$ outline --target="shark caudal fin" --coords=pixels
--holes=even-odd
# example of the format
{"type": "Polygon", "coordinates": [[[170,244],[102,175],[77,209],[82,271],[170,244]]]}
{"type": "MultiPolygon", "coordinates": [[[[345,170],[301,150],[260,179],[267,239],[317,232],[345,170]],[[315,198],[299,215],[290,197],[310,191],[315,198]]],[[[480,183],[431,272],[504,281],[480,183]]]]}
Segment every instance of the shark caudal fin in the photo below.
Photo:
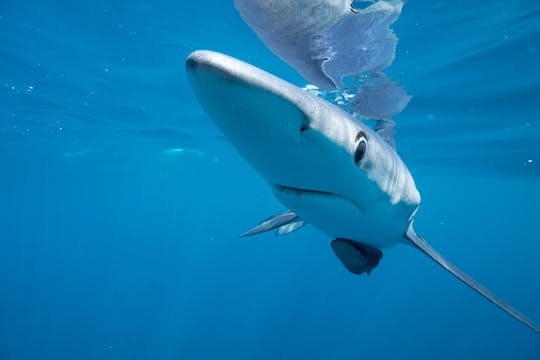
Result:
{"type": "Polygon", "coordinates": [[[483,296],[504,311],[531,329],[540,334],[540,326],[512,307],[496,295],[454,265],[443,257],[422,238],[415,233],[411,225],[406,234],[406,238],[409,240],[419,249],[438,264],[461,281],[483,296]]]}

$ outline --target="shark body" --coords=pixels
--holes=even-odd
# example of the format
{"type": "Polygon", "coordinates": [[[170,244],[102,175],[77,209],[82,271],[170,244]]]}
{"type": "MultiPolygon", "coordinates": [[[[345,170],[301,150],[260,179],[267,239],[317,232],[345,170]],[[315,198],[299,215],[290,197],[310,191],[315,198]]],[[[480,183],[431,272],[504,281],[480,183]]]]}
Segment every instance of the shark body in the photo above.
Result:
{"type": "Polygon", "coordinates": [[[250,235],[278,228],[278,234],[291,232],[307,223],[311,224],[333,239],[331,246],[338,258],[349,271],[356,274],[370,273],[378,264],[382,256],[382,250],[401,242],[416,247],[453,275],[513,317],[538,333],[540,327],[445,259],[413,231],[413,220],[420,203],[420,196],[411,174],[392,146],[369,127],[339,108],[275,76],[249,64],[217,52],[201,50],[193,53],[187,58],[186,69],[190,83],[199,102],[244,159],[270,184],[277,199],[289,210],[265,220],[244,235],[250,235]]]}

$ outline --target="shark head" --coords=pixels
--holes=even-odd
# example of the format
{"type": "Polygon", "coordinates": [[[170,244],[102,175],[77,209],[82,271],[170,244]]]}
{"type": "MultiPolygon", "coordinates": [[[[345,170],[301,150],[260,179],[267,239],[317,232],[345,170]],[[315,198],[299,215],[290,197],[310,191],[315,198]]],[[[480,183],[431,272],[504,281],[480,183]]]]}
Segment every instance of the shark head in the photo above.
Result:
{"type": "Polygon", "coordinates": [[[196,96],[203,107],[243,158],[271,185],[278,200],[315,226],[332,236],[356,240],[377,247],[387,246],[401,238],[407,229],[411,215],[420,202],[420,197],[409,171],[390,145],[380,138],[372,129],[332,104],[258,68],[223,54],[209,51],[196,51],[189,56],[186,65],[189,80],[196,96]],[[403,221],[393,221],[386,235],[370,224],[381,216],[386,216],[397,211],[403,213],[400,217],[403,221]]]}

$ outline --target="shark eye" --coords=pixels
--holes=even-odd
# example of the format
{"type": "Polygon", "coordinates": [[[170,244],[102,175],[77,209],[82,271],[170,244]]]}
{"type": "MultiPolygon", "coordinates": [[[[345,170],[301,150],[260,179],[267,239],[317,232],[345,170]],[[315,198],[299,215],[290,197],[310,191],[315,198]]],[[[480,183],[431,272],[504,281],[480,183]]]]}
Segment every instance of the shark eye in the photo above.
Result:
{"type": "Polygon", "coordinates": [[[354,161],[357,165],[364,157],[366,152],[367,146],[367,139],[365,133],[361,130],[357,135],[355,140],[359,142],[358,143],[356,150],[354,154],[354,161]]]}

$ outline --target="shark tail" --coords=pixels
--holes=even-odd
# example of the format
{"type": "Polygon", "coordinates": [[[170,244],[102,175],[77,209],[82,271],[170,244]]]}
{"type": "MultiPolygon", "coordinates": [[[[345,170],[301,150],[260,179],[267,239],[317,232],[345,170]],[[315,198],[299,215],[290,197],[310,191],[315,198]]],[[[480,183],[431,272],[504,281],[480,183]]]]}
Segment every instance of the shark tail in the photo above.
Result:
{"type": "Polygon", "coordinates": [[[488,289],[465,273],[443,257],[421,237],[414,232],[411,225],[406,234],[406,238],[420,250],[447,271],[491,302],[514,318],[534,331],[540,334],[540,326],[520,312],[508,304],[488,289]]]}

